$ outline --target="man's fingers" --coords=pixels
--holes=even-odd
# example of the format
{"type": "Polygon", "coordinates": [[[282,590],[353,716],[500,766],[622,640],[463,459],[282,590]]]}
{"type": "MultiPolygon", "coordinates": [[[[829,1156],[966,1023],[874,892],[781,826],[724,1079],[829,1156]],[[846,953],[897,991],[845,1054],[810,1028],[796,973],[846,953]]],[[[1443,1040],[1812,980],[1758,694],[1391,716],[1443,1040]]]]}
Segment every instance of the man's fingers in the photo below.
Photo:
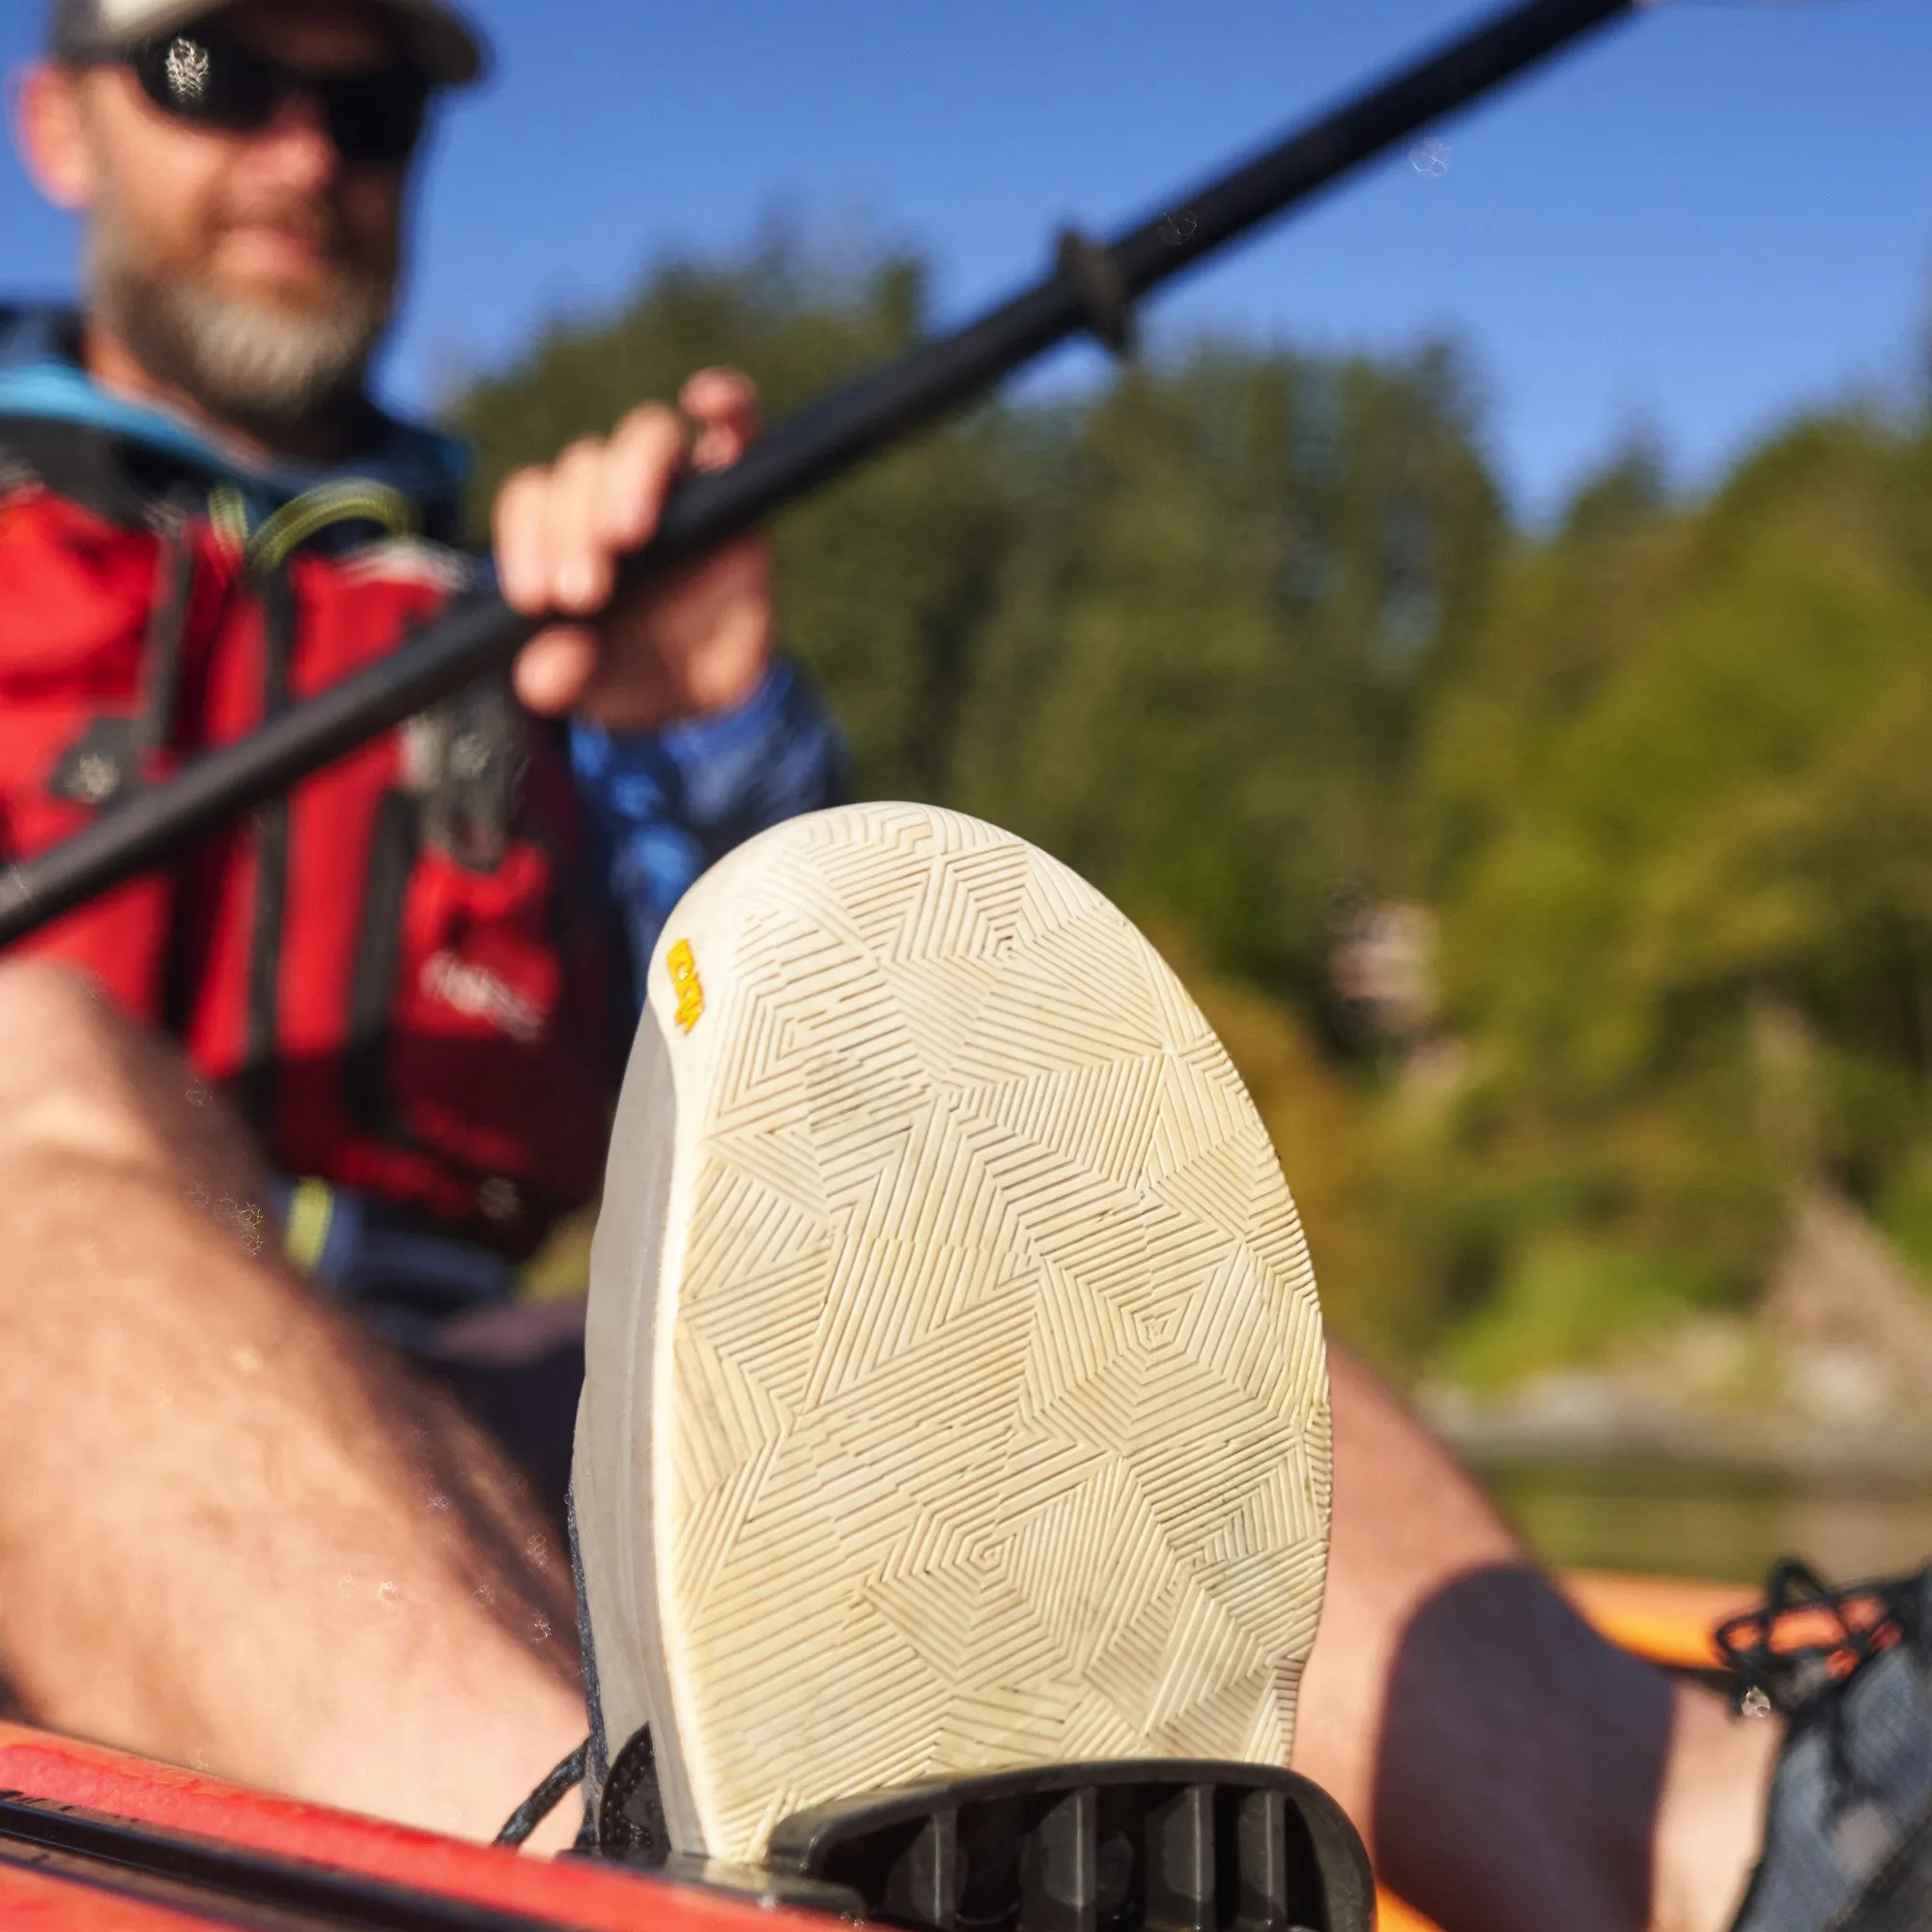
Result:
{"type": "Polygon", "coordinates": [[[686,381],[679,392],[678,407],[695,421],[706,422],[729,416],[756,430],[759,406],[757,386],[743,371],[718,365],[697,371],[686,381]]]}
{"type": "Polygon", "coordinates": [[[494,513],[498,577],[506,601],[526,615],[600,620],[550,624],[520,652],[513,671],[516,691],[528,709],[546,715],[586,707],[616,722],[639,726],[735,701],[758,675],[769,650],[769,568],[762,547],[751,542],[741,558],[712,557],[670,595],[666,586],[602,615],[612,598],[620,554],[649,541],[670,489],[689,460],[711,469],[736,462],[759,432],[756,386],[736,370],[701,370],[682,387],[677,411],[654,403],[630,412],[608,440],[587,438],[569,445],[550,467],[517,471],[501,488],[494,513]]]}
{"type": "Polygon", "coordinates": [[[602,444],[587,438],[569,447],[549,469],[533,468],[514,472],[499,491],[494,510],[495,545],[499,585],[507,603],[526,615],[541,615],[558,610],[574,611],[592,610],[610,595],[610,560],[583,528],[602,461],[602,444]]]}
{"type": "Polygon", "coordinates": [[[500,487],[493,509],[493,534],[499,587],[506,602],[520,613],[535,616],[549,608],[549,583],[545,558],[546,543],[545,493],[548,473],[532,467],[514,471],[500,487]]]}
{"type": "Polygon", "coordinates": [[[750,378],[731,368],[715,368],[699,371],[687,381],[680,392],[679,406],[698,430],[693,455],[694,467],[702,469],[723,469],[737,461],[760,432],[761,424],[758,392],[750,378]]]}
{"type": "Polygon", "coordinates": [[[568,446],[554,467],[545,504],[545,546],[549,576],[549,610],[573,614],[589,614],[608,601],[614,581],[611,546],[602,539],[598,515],[603,498],[610,461],[610,449],[601,440],[586,438],[568,446]]]}
{"type": "Polygon", "coordinates": [[[513,684],[519,699],[531,711],[544,716],[558,715],[573,706],[590,680],[598,665],[599,643],[595,632],[584,626],[553,626],[536,635],[518,654],[513,670],[513,684]]]}
{"type": "Polygon", "coordinates": [[[506,601],[525,614],[589,614],[607,603],[613,589],[615,555],[645,541],[656,525],[665,497],[684,461],[686,431],[677,413],[662,405],[648,405],[627,415],[611,439],[583,438],[568,446],[549,468],[517,470],[500,489],[493,517],[499,580],[506,601]]]}
{"type": "Polygon", "coordinates": [[[686,431],[675,411],[651,403],[629,412],[613,433],[597,507],[596,532],[608,546],[620,551],[635,549],[646,541],[656,527],[666,497],[686,458],[686,431]]]}

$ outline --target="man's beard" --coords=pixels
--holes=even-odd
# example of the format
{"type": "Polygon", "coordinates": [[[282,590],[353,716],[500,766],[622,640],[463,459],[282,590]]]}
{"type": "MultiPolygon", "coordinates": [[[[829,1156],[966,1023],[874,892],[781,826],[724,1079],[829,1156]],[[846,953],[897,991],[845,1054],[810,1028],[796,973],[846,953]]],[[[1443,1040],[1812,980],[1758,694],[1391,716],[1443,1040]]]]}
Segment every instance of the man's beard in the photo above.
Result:
{"type": "MultiPolygon", "coordinates": [[[[89,284],[94,315],[122,341],[151,379],[185,395],[210,416],[271,445],[298,446],[328,439],[329,417],[359,401],[367,367],[388,326],[394,296],[394,267],[356,260],[336,236],[333,286],[325,301],[311,308],[265,292],[242,295],[219,288],[202,260],[164,260],[110,193],[97,205],[90,237],[89,284]]],[[[299,224],[314,219],[313,208],[293,211],[299,224]]]]}

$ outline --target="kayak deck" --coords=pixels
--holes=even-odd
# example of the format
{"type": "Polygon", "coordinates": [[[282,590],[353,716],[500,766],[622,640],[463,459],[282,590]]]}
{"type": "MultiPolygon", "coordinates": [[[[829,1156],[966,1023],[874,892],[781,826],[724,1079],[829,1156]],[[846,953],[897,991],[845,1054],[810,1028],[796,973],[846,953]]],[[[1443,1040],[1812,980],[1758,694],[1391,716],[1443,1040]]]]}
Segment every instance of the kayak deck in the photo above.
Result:
{"type": "Polygon", "coordinates": [[[634,1932],[662,1926],[683,1932],[772,1932],[804,1918],[609,1865],[574,1861],[543,1861],[254,1790],[203,1775],[23,1727],[0,1722],[0,1915],[9,1923],[41,1923],[103,1932],[192,1925],[446,1927],[452,1932],[524,1932],[524,1928],[569,1926],[586,1932],[634,1932]]]}

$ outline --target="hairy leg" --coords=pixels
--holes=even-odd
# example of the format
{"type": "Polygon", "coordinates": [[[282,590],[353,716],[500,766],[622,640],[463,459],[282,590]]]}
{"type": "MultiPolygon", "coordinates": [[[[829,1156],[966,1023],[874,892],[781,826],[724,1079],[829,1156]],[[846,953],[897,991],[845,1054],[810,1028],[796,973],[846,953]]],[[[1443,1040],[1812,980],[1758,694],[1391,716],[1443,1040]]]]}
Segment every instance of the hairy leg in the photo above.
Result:
{"type": "Polygon", "coordinates": [[[79,980],[50,966],[0,966],[0,1672],[34,1721],[274,1789],[471,1836],[486,1836],[583,1731],[568,1562],[522,1481],[460,1411],[279,1265],[260,1206],[268,1195],[246,1136],[165,1044],[122,1021],[79,980]]]}
{"type": "Polygon", "coordinates": [[[1546,1577],[1446,1450],[1357,1361],[1332,1351],[1336,1449],[1334,1533],[1323,1620],[1303,1684],[1294,1761],[1340,1799],[1368,1837],[1382,1879],[1450,1932],[1527,1932],[1559,1924],[1577,1932],[1714,1932],[1727,1924],[1754,1859],[1776,1726],[1733,1718],[1715,1695],[1671,1682],[1600,1639],[1546,1577]]]}

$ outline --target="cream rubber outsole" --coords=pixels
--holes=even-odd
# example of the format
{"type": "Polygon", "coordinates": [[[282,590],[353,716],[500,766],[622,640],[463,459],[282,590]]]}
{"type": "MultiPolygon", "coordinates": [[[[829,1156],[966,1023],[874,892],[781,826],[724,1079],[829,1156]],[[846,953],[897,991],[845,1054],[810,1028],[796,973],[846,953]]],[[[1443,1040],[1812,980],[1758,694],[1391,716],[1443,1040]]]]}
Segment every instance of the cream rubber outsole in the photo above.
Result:
{"type": "Polygon", "coordinates": [[[619,1110],[595,1250],[575,1476],[578,1535],[611,1748],[650,1720],[668,1820],[678,1850],[754,1862],[778,1821],[803,1806],[929,1777],[1092,1758],[1190,1757],[1287,1765],[1299,1675],[1320,1615],[1331,1484],[1328,1397],[1316,1289],[1293,1208],[1264,1130],[1219,1042],[1178,980],[1123,916],[1061,864],[991,825],[923,807],[870,804],[794,819],[731,853],[680,901],[649,964],[649,995],[619,1110]]]}

